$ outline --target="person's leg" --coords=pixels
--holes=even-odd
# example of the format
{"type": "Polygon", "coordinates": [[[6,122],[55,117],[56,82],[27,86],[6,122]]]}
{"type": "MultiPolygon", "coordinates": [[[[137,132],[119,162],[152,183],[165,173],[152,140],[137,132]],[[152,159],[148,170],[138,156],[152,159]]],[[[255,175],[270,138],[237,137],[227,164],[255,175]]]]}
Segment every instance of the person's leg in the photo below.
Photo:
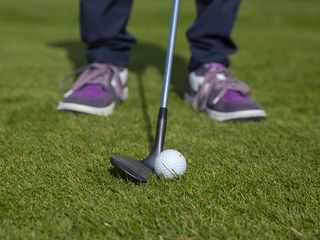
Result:
{"type": "Polygon", "coordinates": [[[128,94],[127,79],[128,71],[126,67],[128,65],[131,47],[135,42],[134,37],[125,31],[132,5],[133,0],[80,0],[80,20],[81,32],[83,40],[87,45],[86,53],[89,64],[75,73],[80,75],[71,89],[67,92],[59,103],[58,110],[77,112],[99,115],[109,115],[113,112],[116,102],[125,100],[128,94]]]}
{"type": "Polygon", "coordinates": [[[135,42],[135,38],[126,31],[126,27],[132,6],[133,0],[80,0],[80,20],[82,40],[87,44],[86,54],[89,63],[110,63],[119,66],[126,66],[129,60],[131,47],[135,42]]]}
{"type": "Polygon", "coordinates": [[[188,31],[187,36],[191,46],[191,51],[192,57],[189,66],[190,70],[193,70],[204,63],[211,62],[216,62],[228,66],[229,64],[229,55],[236,51],[236,47],[231,38],[232,27],[233,28],[240,2],[240,0],[196,0],[197,12],[197,18],[188,31]]]}
{"type": "Polygon", "coordinates": [[[197,111],[206,111],[211,118],[222,121],[233,120],[260,120],[265,118],[266,114],[259,104],[250,98],[250,88],[244,83],[235,78],[228,68],[230,61],[228,56],[236,51],[236,47],[231,38],[231,34],[239,6],[241,0],[196,0],[197,10],[198,14],[196,20],[189,30],[187,36],[191,45],[191,52],[192,56],[189,66],[190,73],[189,78],[189,87],[185,95],[185,100],[192,104],[193,109],[197,111]]]}

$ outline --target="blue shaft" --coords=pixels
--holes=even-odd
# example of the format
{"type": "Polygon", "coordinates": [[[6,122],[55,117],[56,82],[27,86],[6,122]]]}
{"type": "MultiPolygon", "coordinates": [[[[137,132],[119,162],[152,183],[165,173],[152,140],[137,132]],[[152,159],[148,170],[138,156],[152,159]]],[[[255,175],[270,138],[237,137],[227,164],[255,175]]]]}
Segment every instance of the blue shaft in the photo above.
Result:
{"type": "Polygon", "coordinates": [[[170,29],[167,54],[165,70],[163,87],[162,94],[161,108],[165,108],[167,107],[170,84],[172,68],[172,64],[173,60],[175,43],[177,28],[178,19],[180,3],[180,0],[173,0],[172,14],[171,17],[170,29]]]}

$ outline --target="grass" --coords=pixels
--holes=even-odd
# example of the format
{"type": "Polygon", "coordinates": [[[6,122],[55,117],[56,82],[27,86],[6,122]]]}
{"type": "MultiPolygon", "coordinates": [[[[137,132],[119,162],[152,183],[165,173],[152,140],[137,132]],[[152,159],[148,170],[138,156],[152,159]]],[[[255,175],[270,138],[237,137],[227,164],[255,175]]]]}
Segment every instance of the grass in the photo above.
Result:
{"type": "Polygon", "coordinates": [[[192,0],[183,2],[176,51],[172,89],[169,100],[169,114],[166,147],[181,150],[188,160],[188,170],[185,176],[175,181],[166,181],[153,177],[148,184],[140,186],[115,177],[110,172],[109,158],[114,152],[140,159],[147,155],[152,141],[160,97],[170,9],[169,2],[143,0],[135,2],[129,28],[140,40],[133,52],[130,68],[130,98],[109,118],[56,113],[55,108],[62,94],[57,87],[62,76],[85,63],[83,46],[78,39],[78,1],[11,0],[0,2],[0,27],[1,31],[0,60],[0,239],[207,239],[212,238],[227,239],[320,239],[320,173],[319,162],[320,148],[319,65],[320,42],[319,22],[320,6],[316,0],[303,1],[295,0],[248,0],[243,2],[234,33],[240,51],[233,58],[232,71],[254,88],[253,96],[265,107],[269,119],[262,123],[221,123],[209,120],[206,115],[193,112],[181,99],[187,73],[188,45],[184,34],[195,14],[192,0]]]}

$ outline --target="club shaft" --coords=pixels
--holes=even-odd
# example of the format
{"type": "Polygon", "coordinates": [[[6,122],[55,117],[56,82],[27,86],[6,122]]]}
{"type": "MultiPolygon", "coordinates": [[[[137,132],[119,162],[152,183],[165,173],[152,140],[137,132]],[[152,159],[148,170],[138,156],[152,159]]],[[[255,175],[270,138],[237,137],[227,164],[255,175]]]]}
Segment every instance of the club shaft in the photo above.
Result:
{"type": "Polygon", "coordinates": [[[171,75],[172,69],[172,64],[173,60],[175,43],[177,29],[179,10],[180,4],[180,0],[173,0],[172,12],[171,17],[170,30],[168,44],[168,48],[167,52],[165,70],[163,87],[162,91],[162,95],[161,106],[159,107],[166,108],[167,108],[169,90],[170,86],[171,75]]]}

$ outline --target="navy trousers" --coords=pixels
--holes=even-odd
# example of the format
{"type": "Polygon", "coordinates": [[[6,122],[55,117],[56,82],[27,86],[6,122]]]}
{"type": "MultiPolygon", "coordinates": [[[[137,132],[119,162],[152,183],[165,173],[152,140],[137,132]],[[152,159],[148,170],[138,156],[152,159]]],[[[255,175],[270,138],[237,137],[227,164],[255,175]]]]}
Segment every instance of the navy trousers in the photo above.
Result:
{"type": "MultiPolygon", "coordinates": [[[[127,32],[126,28],[133,2],[133,0],[80,0],[80,20],[82,40],[87,44],[86,56],[89,62],[110,63],[121,66],[125,66],[129,63],[130,51],[136,41],[133,35],[127,32]]],[[[236,46],[231,38],[231,33],[240,3],[240,0],[196,0],[197,18],[187,32],[187,37],[190,43],[191,53],[191,58],[189,68],[191,70],[206,62],[216,62],[221,63],[227,66],[230,64],[228,56],[236,51],[236,46]]]]}

